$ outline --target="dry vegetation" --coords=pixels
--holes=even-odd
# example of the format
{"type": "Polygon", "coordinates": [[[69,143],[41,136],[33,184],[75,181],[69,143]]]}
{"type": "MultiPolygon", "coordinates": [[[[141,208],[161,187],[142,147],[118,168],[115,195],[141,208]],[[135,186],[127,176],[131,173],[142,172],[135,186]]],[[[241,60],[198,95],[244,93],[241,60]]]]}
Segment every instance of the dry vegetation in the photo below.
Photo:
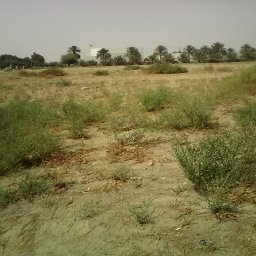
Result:
{"type": "Polygon", "coordinates": [[[256,71],[254,63],[231,63],[227,64],[186,64],[187,73],[173,74],[148,74],[137,68],[127,70],[122,67],[72,68],[55,71],[40,70],[0,72],[0,176],[0,219],[0,242],[2,255],[191,255],[255,255],[256,247],[255,233],[256,227],[256,144],[255,140],[256,92],[256,71]]]}

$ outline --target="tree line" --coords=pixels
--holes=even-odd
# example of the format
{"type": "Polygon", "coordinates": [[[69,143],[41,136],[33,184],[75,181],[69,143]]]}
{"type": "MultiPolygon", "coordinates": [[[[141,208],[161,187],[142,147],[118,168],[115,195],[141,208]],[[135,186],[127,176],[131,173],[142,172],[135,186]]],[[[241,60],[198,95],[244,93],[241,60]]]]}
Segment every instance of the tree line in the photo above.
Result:
{"type": "Polygon", "coordinates": [[[5,54],[0,56],[0,68],[18,68],[22,67],[24,68],[50,66],[74,65],[87,66],[95,66],[99,63],[104,66],[111,65],[136,65],[168,62],[169,63],[177,63],[175,62],[188,63],[194,62],[203,63],[228,62],[245,61],[252,61],[256,60],[256,49],[248,44],[242,45],[238,54],[233,48],[225,48],[224,43],[216,42],[209,46],[204,46],[197,48],[191,45],[187,45],[182,51],[170,53],[166,46],[160,45],[157,46],[152,54],[143,59],[139,49],[135,47],[127,47],[126,54],[112,57],[110,52],[107,48],[102,48],[97,52],[96,59],[99,61],[93,60],[87,60],[89,61],[82,60],[80,55],[81,51],[79,47],[75,46],[69,47],[66,54],[62,55],[60,62],[53,62],[47,63],[42,55],[35,52],[30,57],[20,58],[16,56],[5,54]]]}

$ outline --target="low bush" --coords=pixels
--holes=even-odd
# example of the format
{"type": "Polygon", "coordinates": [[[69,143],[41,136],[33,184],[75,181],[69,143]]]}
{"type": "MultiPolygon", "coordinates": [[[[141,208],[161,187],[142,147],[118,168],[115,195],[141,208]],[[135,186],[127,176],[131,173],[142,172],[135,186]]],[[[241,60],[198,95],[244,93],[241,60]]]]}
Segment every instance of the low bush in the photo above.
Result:
{"type": "Polygon", "coordinates": [[[63,103],[62,108],[64,115],[66,119],[69,123],[71,127],[74,138],[87,138],[88,134],[86,128],[89,124],[96,122],[99,122],[103,120],[105,115],[105,111],[103,109],[100,105],[93,102],[88,101],[84,103],[76,103],[71,99],[63,103]]]}
{"type": "Polygon", "coordinates": [[[124,145],[131,145],[138,144],[142,143],[144,139],[146,136],[146,131],[143,129],[134,129],[136,130],[127,131],[120,134],[115,134],[115,139],[117,143],[124,145]]]}
{"type": "Polygon", "coordinates": [[[141,205],[137,207],[134,207],[130,209],[130,212],[134,217],[138,223],[144,225],[144,224],[153,223],[154,221],[153,222],[154,217],[153,216],[154,211],[155,210],[151,209],[151,205],[150,202],[147,202],[143,201],[141,205]]]}
{"type": "Polygon", "coordinates": [[[147,111],[154,111],[162,109],[169,103],[171,102],[172,98],[172,93],[170,89],[166,87],[162,86],[158,86],[155,90],[151,89],[145,90],[141,90],[137,96],[139,101],[147,111]]]}
{"type": "Polygon", "coordinates": [[[35,71],[20,70],[19,69],[18,74],[19,76],[24,77],[30,77],[37,76],[37,72],[35,71]]]}
{"type": "Polygon", "coordinates": [[[210,100],[202,98],[192,97],[187,97],[175,95],[174,99],[174,103],[171,109],[166,110],[161,112],[159,117],[159,121],[160,126],[167,128],[171,128],[175,129],[180,130],[187,128],[193,128],[200,129],[209,128],[211,125],[212,109],[212,105],[210,100]]]}
{"type": "Polygon", "coordinates": [[[237,108],[235,113],[235,117],[237,121],[241,126],[245,128],[250,127],[255,127],[256,125],[256,102],[252,102],[246,105],[247,106],[237,108]]]}
{"type": "Polygon", "coordinates": [[[27,177],[21,181],[19,185],[19,190],[21,194],[24,199],[30,199],[37,195],[40,195],[47,190],[49,185],[48,184],[46,180],[36,178],[36,177],[29,176],[25,176],[27,177]]]}
{"type": "Polygon", "coordinates": [[[62,76],[66,75],[66,73],[63,69],[57,68],[56,68],[52,67],[54,68],[49,68],[38,73],[38,76],[42,77],[55,76],[62,76]]]}
{"type": "Polygon", "coordinates": [[[161,63],[156,63],[144,69],[145,72],[151,74],[171,74],[182,73],[186,73],[188,72],[187,68],[175,64],[175,65],[167,63],[159,64],[161,63]]]}
{"type": "Polygon", "coordinates": [[[57,85],[64,86],[64,87],[72,85],[72,81],[67,79],[60,79],[57,83],[57,85]]]}
{"type": "Polygon", "coordinates": [[[226,191],[242,182],[255,180],[256,176],[256,133],[253,129],[247,132],[248,133],[223,134],[212,137],[207,137],[200,140],[198,144],[192,144],[187,142],[183,145],[175,145],[174,150],[175,154],[179,162],[187,177],[194,183],[197,190],[204,193],[211,193],[222,189],[226,191]]]}
{"type": "Polygon", "coordinates": [[[109,75],[109,72],[106,70],[98,70],[94,72],[93,71],[93,75],[98,76],[104,76],[109,75]]]}
{"type": "Polygon", "coordinates": [[[138,65],[128,65],[124,67],[124,70],[129,71],[136,70],[140,70],[143,68],[138,65]]]}
{"type": "Polygon", "coordinates": [[[129,180],[130,176],[130,172],[131,172],[130,168],[129,168],[125,166],[122,166],[118,168],[119,169],[114,170],[111,176],[111,178],[115,180],[119,180],[125,182],[129,180]]]}
{"type": "Polygon", "coordinates": [[[51,110],[43,107],[40,103],[24,101],[14,101],[0,107],[0,145],[1,143],[0,152],[0,174],[2,175],[12,170],[19,165],[24,165],[28,166],[39,163],[44,159],[44,157],[56,150],[59,141],[51,134],[49,130],[52,125],[54,125],[57,118],[56,114],[51,110]]]}
{"type": "Polygon", "coordinates": [[[0,190],[0,210],[1,210],[7,207],[8,205],[13,203],[17,201],[17,198],[13,191],[7,190],[0,190]]]}
{"type": "Polygon", "coordinates": [[[86,200],[88,201],[85,201],[80,210],[80,216],[82,219],[91,218],[95,216],[99,215],[99,214],[102,210],[102,205],[101,207],[100,201],[90,200],[86,200]]]}

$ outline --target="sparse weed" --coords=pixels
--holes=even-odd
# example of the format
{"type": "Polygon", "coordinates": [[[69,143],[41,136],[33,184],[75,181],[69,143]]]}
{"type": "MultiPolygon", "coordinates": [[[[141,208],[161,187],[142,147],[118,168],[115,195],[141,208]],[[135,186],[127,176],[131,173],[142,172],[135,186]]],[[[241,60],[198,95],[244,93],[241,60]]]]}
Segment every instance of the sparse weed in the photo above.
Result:
{"type": "Polygon", "coordinates": [[[146,133],[145,129],[136,129],[134,130],[123,132],[120,134],[115,134],[115,139],[117,142],[118,143],[124,145],[132,145],[142,143],[146,135],[146,133]]]}
{"type": "Polygon", "coordinates": [[[169,88],[163,86],[159,86],[154,90],[141,90],[139,94],[138,93],[138,98],[140,102],[147,111],[154,111],[162,109],[169,103],[171,102],[172,98],[172,93],[169,88]]]}
{"type": "Polygon", "coordinates": [[[125,182],[129,180],[130,176],[131,169],[130,168],[125,166],[122,166],[117,169],[113,171],[112,176],[111,174],[112,179],[117,180],[119,180],[125,182]]]}
{"type": "Polygon", "coordinates": [[[108,101],[109,105],[112,110],[117,110],[120,106],[122,102],[122,100],[123,100],[121,95],[119,94],[113,94],[109,97],[108,101]]]}
{"type": "Polygon", "coordinates": [[[67,79],[60,79],[57,83],[57,85],[64,86],[64,87],[72,85],[72,81],[67,79]]]}
{"type": "Polygon", "coordinates": [[[99,215],[100,211],[102,210],[102,206],[100,205],[100,201],[90,200],[86,200],[88,201],[85,201],[80,210],[80,215],[82,219],[91,218],[95,216],[99,215]]]}
{"type": "Polygon", "coordinates": [[[131,208],[130,211],[131,215],[135,218],[138,223],[143,225],[144,224],[153,223],[154,216],[153,218],[154,209],[153,211],[151,208],[151,203],[149,202],[143,201],[141,205],[140,206],[131,208]]]}
{"type": "Polygon", "coordinates": [[[48,184],[46,180],[35,178],[37,177],[27,176],[20,182],[19,186],[19,190],[21,194],[24,199],[30,199],[37,195],[40,195],[47,190],[49,185],[48,184]]]}
{"type": "Polygon", "coordinates": [[[8,205],[13,203],[17,201],[17,198],[13,191],[7,190],[0,190],[0,210],[1,210],[7,207],[8,205]]]}

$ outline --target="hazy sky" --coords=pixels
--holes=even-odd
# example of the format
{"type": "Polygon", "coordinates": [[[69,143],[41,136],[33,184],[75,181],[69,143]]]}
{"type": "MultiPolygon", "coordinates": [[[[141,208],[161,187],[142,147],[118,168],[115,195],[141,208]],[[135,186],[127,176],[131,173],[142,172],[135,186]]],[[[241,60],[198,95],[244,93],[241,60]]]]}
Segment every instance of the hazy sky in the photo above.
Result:
{"type": "Polygon", "coordinates": [[[177,50],[189,44],[199,47],[203,45],[210,45],[217,41],[224,43],[226,47],[231,47],[239,50],[240,46],[247,42],[256,48],[256,0],[0,0],[0,55],[6,53],[23,57],[30,56],[34,51],[45,56],[46,61],[60,60],[60,56],[66,52],[69,46],[75,45],[82,48],[82,58],[91,43],[94,47],[117,48],[124,48],[132,46],[144,49],[144,55],[152,53],[154,48],[160,44],[164,45],[171,51],[177,50]]]}

